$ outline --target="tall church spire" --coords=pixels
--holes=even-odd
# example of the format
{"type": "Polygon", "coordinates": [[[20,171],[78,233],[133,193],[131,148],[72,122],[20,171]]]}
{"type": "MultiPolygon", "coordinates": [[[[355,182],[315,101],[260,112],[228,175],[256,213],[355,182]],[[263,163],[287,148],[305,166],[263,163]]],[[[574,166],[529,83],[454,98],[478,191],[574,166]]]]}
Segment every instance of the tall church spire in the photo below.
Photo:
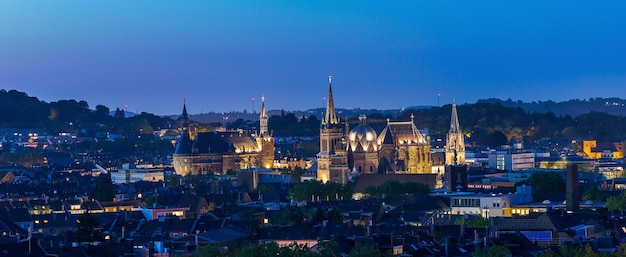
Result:
{"type": "Polygon", "coordinates": [[[259,135],[263,136],[267,134],[268,132],[268,117],[266,112],[266,108],[264,102],[264,96],[262,96],[262,105],[260,115],[260,126],[259,135]]]}
{"type": "Polygon", "coordinates": [[[188,129],[189,123],[189,119],[188,114],[186,108],[186,99],[184,99],[183,112],[182,111],[183,126],[184,128],[182,129],[188,129]]]}
{"type": "Polygon", "coordinates": [[[332,88],[332,75],[328,75],[329,87],[329,91],[328,95],[326,111],[325,116],[323,123],[325,123],[327,126],[339,124],[339,121],[336,115],[333,97],[332,88]]]}
{"type": "Polygon", "coordinates": [[[445,148],[446,154],[446,165],[457,165],[465,163],[465,153],[464,136],[460,128],[457,112],[456,103],[453,99],[452,107],[450,129],[447,135],[445,148]]]}
{"type": "Polygon", "coordinates": [[[451,134],[453,133],[457,133],[461,132],[459,123],[458,118],[456,104],[456,102],[453,98],[452,109],[451,120],[449,133],[451,134]]]}

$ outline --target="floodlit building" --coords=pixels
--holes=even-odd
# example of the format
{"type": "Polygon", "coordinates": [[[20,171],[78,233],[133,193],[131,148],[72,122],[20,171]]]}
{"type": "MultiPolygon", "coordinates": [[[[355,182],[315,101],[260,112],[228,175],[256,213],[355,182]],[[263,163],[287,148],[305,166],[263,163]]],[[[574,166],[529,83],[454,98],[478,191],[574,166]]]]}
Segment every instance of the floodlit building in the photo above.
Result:
{"type": "Polygon", "coordinates": [[[181,136],[173,156],[173,165],[177,174],[185,175],[190,174],[197,174],[210,172],[225,173],[229,170],[235,171],[240,169],[257,168],[272,168],[274,164],[274,139],[268,129],[268,118],[263,96],[262,109],[260,115],[260,128],[258,133],[249,134],[241,130],[217,131],[196,133],[192,138],[192,134],[189,128],[190,124],[185,104],[184,104],[182,117],[183,121],[181,136]]]}
{"type": "Polygon", "coordinates": [[[334,100],[332,92],[332,76],[329,76],[329,90],[327,107],[320,130],[320,151],[317,156],[318,165],[317,178],[325,182],[330,181],[342,183],[347,183],[350,173],[368,174],[377,173],[428,174],[432,173],[432,167],[430,153],[430,138],[416,127],[412,115],[410,121],[387,121],[387,125],[380,134],[367,124],[365,115],[359,116],[360,124],[350,130],[347,121],[343,126],[335,111],[334,100]]]}

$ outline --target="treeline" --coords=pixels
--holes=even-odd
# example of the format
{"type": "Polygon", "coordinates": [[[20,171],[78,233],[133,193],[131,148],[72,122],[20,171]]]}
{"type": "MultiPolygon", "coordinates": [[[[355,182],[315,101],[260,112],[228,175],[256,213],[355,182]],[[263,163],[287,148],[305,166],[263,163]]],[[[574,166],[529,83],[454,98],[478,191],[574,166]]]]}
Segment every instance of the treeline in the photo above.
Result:
{"type": "MultiPolygon", "coordinates": [[[[469,143],[480,144],[486,144],[500,133],[504,134],[508,140],[513,137],[535,140],[546,137],[558,140],[568,140],[574,138],[593,138],[601,142],[607,142],[622,141],[626,136],[626,117],[597,112],[591,112],[574,117],[568,115],[558,116],[550,112],[527,112],[520,108],[505,107],[498,103],[478,103],[456,106],[462,131],[469,137],[469,143]]],[[[410,120],[410,116],[414,113],[416,125],[420,128],[428,128],[431,134],[445,134],[449,128],[450,121],[451,105],[440,107],[434,107],[429,109],[407,110],[401,115],[400,120],[410,120]]]]}
{"type": "Polygon", "coordinates": [[[342,255],[339,250],[339,245],[333,240],[328,242],[320,242],[316,245],[314,250],[303,244],[299,244],[293,243],[289,245],[281,246],[274,242],[269,242],[256,245],[252,245],[237,249],[232,250],[213,246],[201,247],[192,255],[195,257],[268,257],[279,256],[302,257],[338,257],[342,256],[349,257],[387,257],[396,256],[390,251],[382,252],[370,244],[363,244],[357,243],[346,255],[342,255]]]}
{"type": "Polygon", "coordinates": [[[273,131],[274,135],[287,136],[319,136],[319,130],[321,122],[315,115],[296,117],[294,113],[286,113],[282,110],[281,115],[277,115],[269,117],[268,125],[270,130],[273,131]]]}
{"type": "MultiPolygon", "coordinates": [[[[468,137],[468,143],[479,145],[497,145],[513,137],[535,140],[546,137],[558,140],[569,140],[575,138],[593,138],[601,142],[610,142],[623,141],[626,137],[626,117],[594,111],[576,116],[558,115],[552,112],[532,111],[525,110],[521,107],[507,107],[498,102],[483,101],[473,104],[461,105],[457,106],[461,128],[468,137]]],[[[169,118],[143,113],[133,117],[124,117],[124,111],[117,109],[114,116],[109,115],[110,109],[99,104],[93,111],[85,101],[65,100],[48,103],[39,100],[24,93],[13,90],[0,90],[0,127],[9,128],[37,128],[53,131],[85,131],[92,133],[99,131],[127,132],[140,131],[146,133],[156,129],[169,127],[174,121],[169,118]]],[[[419,129],[429,129],[431,135],[447,133],[450,123],[451,104],[440,107],[433,107],[426,109],[407,109],[398,117],[373,113],[368,116],[367,123],[380,133],[388,120],[409,121],[412,113],[415,117],[414,121],[419,129]]],[[[297,116],[293,113],[283,111],[280,115],[270,116],[269,129],[277,136],[318,136],[321,118],[314,115],[306,116],[297,116]]],[[[583,102],[599,106],[604,100],[605,108],[626,108],[618,106],[622,99],[593,99],[583,102]]],[[[250,125],[258,128],[258,122],[240,120],[240,123],[228,124],[226,127],[250,125]]],[[[343,118],[347,119],[351,128],[359,124],[358,116],[343,118]]],[[[574,104],[582,101],[571,100],[574,104]]]]}
{"type": "Polygon", "coordinates": [[[125,117],[124,110],[116,109],[114,115],[110,115],[110,108],[99,104],[92,110],[86,101],[64,100],[48,103],[27,95],[26,93],[13,90],[1,90],[0,92],[0,128],[37,128],[52,132],[80,132],[93,135],[98,132],[110,132],[123,133],[127,132],[150,133],[154,130],[169,127],[173,122],[170,118],[166,118],[144,112],[132,117],[125,117]]]}
{"type": "Polygon", "coordinates": [[[370,197],[381,197],[384,195],[401,195],[408,194],[412,195],[421,194],[430,194],[430,189],[428,185],[421,183],[408,181],[402,183],[396,180],[388,180],[377,186],[367,186],[364,190],[364,194],[370,197]]]}
{"type": "Polygon", "coordinates": [[[551,112],[557,115],[563,115],[578,116],[593,111],[606,113],[619,116],[626,116],[626,100],[614,97],[610,98],[598,98],[580,99],[576,99],[560,102],[555,102],[551,100],[543,101],[524,102],[519,100],[514,102],[511,98],[504,100],[492,98],[477,101],[480,103],[499,103],[506,107],[511,107],[515,108],[519,107],[528,112],[551,112]]]}
{"type": "MultiPolygon", "coordinates": [[[[505,107],[498,103],[483,102],[456,106],[461,127],[467,138],[467,143],[475,145],[498,146],[506,143],[512,138],[523,138],[529,141],[533,141],[543,138],[550,138],[554,140],[569,140],[577,138],[592,138],[602,142],[620,142],[626,139],[626,117],[613,115],[601,112],[590,112],[574,117],[567,115],[558,116],[551,112],[529,112],[519,108],[505,107]]],[[[420,129],[428,129],[431,135],[442,135],[448,132],[450,126],[451,104],[440,107],[433,107],[428,109],[406,110],[398,117],[384,116],[376,113],[368,115],[366,123],[380,133],[387,123],[387,119],[394,121],[410,121],[413,113],[416,126],[420,129]]],[[[269,125],[274,134],[280,136],[318,136],[321,122],[316,116],[298,117],[291,113],[284,114],[270,117],[269,125]]],[[[348,121],[351,129],[360,123],[358,117],[349,117],[348,121]]]]}

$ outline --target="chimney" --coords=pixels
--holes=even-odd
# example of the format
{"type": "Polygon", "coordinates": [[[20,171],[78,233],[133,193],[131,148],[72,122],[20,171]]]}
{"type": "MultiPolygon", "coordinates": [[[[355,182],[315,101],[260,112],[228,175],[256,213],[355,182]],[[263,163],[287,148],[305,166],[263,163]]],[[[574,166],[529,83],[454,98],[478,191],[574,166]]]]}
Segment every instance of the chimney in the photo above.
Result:
{"type": "Polygon", "coordinates": [[[579,210],[579,200],[578,177],[577,164],[568,164],[566,170],[566,208],[568,212],[575,212],[579,210]]]}

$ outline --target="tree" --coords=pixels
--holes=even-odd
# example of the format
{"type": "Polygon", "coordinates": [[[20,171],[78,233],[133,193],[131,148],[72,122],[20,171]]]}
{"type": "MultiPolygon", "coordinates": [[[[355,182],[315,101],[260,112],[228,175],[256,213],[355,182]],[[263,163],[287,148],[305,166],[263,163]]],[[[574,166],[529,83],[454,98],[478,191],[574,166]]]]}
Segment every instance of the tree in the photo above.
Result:
{"type": "Polygon", "coordinates": [[[477,248],[473,254],[472,252],[472,257],[508,257],[510,256],[510,252],[508,248],[506,246],[502,246],[496,245],[497,246],[493,246],[485,248],[477,248]]]}
{"type": "Polygon", "coordinates": [[[626,210],[626,191],[622,191],[619,196],[612,196],[607,198],[606,204],[605,204],[609,211],[613,211],[618,210],[622,212],[622,214],[625,208],[626,210]]]}
{"type": "Polygon", "coordinates": [[[272,220],[272,225],[301,225],[304,220],[305,216],[301,208],[293,206],[288,206],[284,208],[277,212],[272,220]]]}
{"type": "Polygon", "coordinates": [[[504,145],[506,144],[508,140],[506,135],[500,131],[495,131],[487,135],[485,143],[490,146],[495,147],[499,146],[504,145]]]}
{"type": "Polygon", "coordinates": [[[102,232],[102,228],[99,224],[97,220],[91,213],[87,212],[81,216],[77,221],[76,240],[79,242],[88,242],[103,241],[104,238],[102,232]]]}
{"type": "Polygon", "coordinates": [[[597,186],[593,185],[583,194],[582,199],[584,201],[590,200],[596,202],[606,202],[608,195],[600,191],[597,186]]]}
{"type": "Polygon", "coordinates": [[[125,117],[125,112],[122,110],[118,108],[117,107],[114,113],[114,118],[117,119],[124,119],[125,117]]]}
{"type": "Polygon", "coordinates": [[[561,174],[557,172],[536,172],[531,174],[529,178],[521,182],[516,183],[516,185],[526,184],[532,186],[533,186],[533,193],[539,194],[544,193],[559,193],[565,191],[565,182],[561,174]]]}
{"type": "Polygon", "coordinates": [[[388,195],[413,194],[426,194],[430,193],[430,189],[427,185],[422,183],[414,182],[409,181],[402,183],[396,180],[388,180],[377,186],[369,186],[364,189],[365,194],[371,197],[379,197],[383,195],[383,194],[388,195]]]}
{"type": "Polygon", "coordinates": [[[193,257],[235,257],[235,254],[228,251],[224,251],[221,249],[217,247],[213,246],[207,246],[205,247],[201,247],[197,249],[196,250],[193,255],[193,257]]]}
{"type": "Polygon", "coordinates": [[[380,251],[369,244],[363,244],[357,243],[352,249],[347,256],[350,257],[381,257],[382,255],[381,251],[380,251]]]}
{"type": "Polygon", "coordinates": [[[110,175],[106,174],[102,174],[96,178],[94,186],[90,192],[89,195],[90,198],[100,201],[112,201],[115,197],[113,185],[110,175]]]}
{"type": "Polygon", "coordinates": [[[328,220],[331,222],[342,222],[344,217],[342,212],[341,211],[337,206],[333,206],[328,215],[328,220]]]}

